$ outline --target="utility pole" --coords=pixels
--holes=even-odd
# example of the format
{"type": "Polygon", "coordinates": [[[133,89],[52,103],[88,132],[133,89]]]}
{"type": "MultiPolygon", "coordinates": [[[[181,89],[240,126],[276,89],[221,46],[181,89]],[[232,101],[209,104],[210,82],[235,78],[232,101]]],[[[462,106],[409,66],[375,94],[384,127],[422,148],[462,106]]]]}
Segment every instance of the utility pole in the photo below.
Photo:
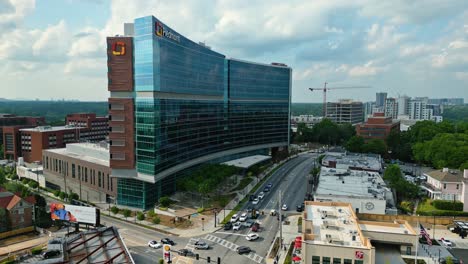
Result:
{"type": "Polygon", "coordinates": [[[281,201],[282,199],[281,194],[281,190],[279,190],[279,195],[278,206],[279,222],[280,239],[280,243],[281,247],[280,247],[281,249],[283,245],[282,230],[282,220],[281,205],[281,201]]]}

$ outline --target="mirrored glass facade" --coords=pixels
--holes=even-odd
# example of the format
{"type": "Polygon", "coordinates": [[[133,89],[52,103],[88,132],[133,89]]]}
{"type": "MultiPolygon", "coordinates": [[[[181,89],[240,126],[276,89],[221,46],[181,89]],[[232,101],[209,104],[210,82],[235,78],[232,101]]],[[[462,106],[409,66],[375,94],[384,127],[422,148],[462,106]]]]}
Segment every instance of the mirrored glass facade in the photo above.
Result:
{"type": "Polygon", "coordinates": [[[153,205],[161,195],[161,186],[175,186],[173,177],[182,170],[201,163],[257,150],[266,150],[272,147],[288,146],[289,142],[289,124],[291,69],[285,66],[277,66],[226,59],[224,55],[215,52],[203,45],[196,44],[171,29],[153,16],[135,19],[134,53],[136,170],[140,174],[155,176],[156,183],[137,184],[124,178],[132,188],[119,187],[118,203],[145,208],[153,205]],[[135,195],[123,194],[127,191],[135,195]]]}

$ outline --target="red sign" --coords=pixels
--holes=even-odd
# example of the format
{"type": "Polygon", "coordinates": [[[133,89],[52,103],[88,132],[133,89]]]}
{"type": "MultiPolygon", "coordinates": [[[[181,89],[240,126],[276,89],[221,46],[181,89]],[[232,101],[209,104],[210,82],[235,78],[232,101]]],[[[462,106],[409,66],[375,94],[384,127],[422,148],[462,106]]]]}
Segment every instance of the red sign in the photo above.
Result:
{"type": "Polygon", "coordinates": [[[364,257],[364,253],[361,251],[355,251],[355,259],[363,259],[364,257]]]}

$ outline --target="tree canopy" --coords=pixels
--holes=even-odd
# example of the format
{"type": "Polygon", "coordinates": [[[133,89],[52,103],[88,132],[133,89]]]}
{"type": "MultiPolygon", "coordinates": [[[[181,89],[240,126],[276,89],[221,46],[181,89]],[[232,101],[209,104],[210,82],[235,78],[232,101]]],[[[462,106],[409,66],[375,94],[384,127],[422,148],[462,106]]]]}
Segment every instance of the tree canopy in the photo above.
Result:
{"type": "Polygon", "coordinates": [[[342,124],[338,125],[330,120],[325,118],[311,128],[307,127],[304,123],[299,123],[297,133],[294,139],[297,142],[317,142],[322,144],[335,145],[339,145],[343,144],[355,135],[355,131],[354,127],[350,124],[342,124]]]}
{"type": "Polygon", "coordinates": [[[405,198],[411,198],[409,199],[416,198],[419,194],[419,187],[416,185],[405,180],[398,165],[394,164],[393,165],[389,165],[386,169],[384,173],[384,180],[388,182],[389,186],[395,190],[397,194],[397,199],[402,200],[405,198]]]}

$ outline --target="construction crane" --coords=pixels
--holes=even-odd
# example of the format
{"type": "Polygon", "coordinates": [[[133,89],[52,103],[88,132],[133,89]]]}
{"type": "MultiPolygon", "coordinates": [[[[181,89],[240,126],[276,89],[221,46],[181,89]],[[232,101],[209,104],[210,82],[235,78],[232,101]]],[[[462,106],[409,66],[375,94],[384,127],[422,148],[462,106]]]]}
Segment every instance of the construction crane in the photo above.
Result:
{"type": "Polygon", "coordinates": [[[326,98],[327,90],[344,89],[356,89],[367,88],[371,88],[371,86],[357,86],[339,87],[327,87],[327,82],[325,82],[323,88],[309,88],[310,91],[316,91],[320,90],[323,91],[323,117],[325,118],[327,115],[327,108],[326,104],[327,104],[326,98]]]}

